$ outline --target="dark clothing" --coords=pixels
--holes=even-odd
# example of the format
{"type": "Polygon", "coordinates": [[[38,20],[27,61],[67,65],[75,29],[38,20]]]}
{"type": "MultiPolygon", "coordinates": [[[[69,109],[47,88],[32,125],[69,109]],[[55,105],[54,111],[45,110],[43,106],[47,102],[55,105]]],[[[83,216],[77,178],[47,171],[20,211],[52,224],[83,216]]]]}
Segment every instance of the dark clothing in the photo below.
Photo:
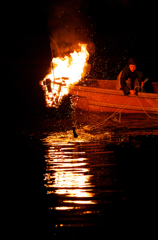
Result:
{"type": "Polygon", "coordinates": [[[121,88],[126,96],[127,95],[128,95],[130,91],[130,90],[134,90],[134,88],[138,85],[140,86],[142,79],[142,71],[137,70],[137,69],[133,72],[130,71],[129,66],[130,65],[126,65],[123,69],[122,71],[121,78],[121,88]]]}

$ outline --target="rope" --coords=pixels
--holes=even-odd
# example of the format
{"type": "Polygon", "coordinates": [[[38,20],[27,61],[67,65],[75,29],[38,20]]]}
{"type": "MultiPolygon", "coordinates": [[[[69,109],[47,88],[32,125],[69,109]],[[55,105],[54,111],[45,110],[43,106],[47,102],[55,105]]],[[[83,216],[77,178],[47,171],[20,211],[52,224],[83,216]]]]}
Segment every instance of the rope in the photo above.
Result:
{"type": "MultiPolygon", "coordinates": [[[[157,119],[157,118],[150,116],[146,111],[142,105],[137,95],[135,95],[142,109],[146,115],[150,118],[152,118],[157,119]]],[[[157,114],[158,114],[158,112],[155,107],[154,105],[153,107],[153,104],[148,100],[151,98],[147,98],[145,95],[146,102],[147,101],[151,104],[157,114]]],[[[140,88],[139,84],[138,86],[137,84],[134,89],[135,90],[140,88]]],[[[144,88],[141,88],[141,91],[143,89],[143,91],[140,92],[142,92],[147,95],[147,94],[144,89],[144,88]]],[[[144,83],[148,81],[149,79],[150,78],[146,78],[144,81],[144,83]]]]}
{"type": "MultiPolygon", "coordinates": [[[[136,96],[136,97],[143,111],[144,111],[145,114],[150,118],[153,118],[153,119],[158,119],[157,117],[153,117],[148,114],[142,105],[138,97],[136,96]]],[[[151,105],[153,106],[150,102],[151,105]]],[[[154,107],[153,107],[154,108],[154,107]]],[[[156,111],[157,112],[157,111],[156,111]]],[[[157,114],[158,114],[158,113],[157,114]]]]}
{"type": "MultiPolygon", "coordinates": [[[[116,114],[121,112],[126,106],[129,106],[127,105],[131,102],[132,98],[131,98],[127,100],[124,105],[123,105],[119,108],[113,113],[103,121],[98,124],[94,126],[90,127],[90,131],[91,130],[95,129],[99,127],[105,123],[112,117],[116,115],[116,114]]],[[[134,96],[137,98],[137,99],[141,107],[144,112],[149,118],[158,119],[157,117],[153,117],[148,114],[142,105],[137,95],[134,96]]],[[[150,103],[153,107],[155,110],[155,107],[150,103]]],[[[156,111],[157,113],[157,110],[156,111]]]]}
{"type": "MultiPolygon", "coordinates": [[[[149,100],[150,99],[151,101],[151,98],[147,97],[149,98],[146,97],[145,98],[152,106],[157,114],[158,114],[158,112],[155,107],[149,100]]],[[[145,91],[143,92],[147,95],[148,95],[145,91]]]]}
{"type": "Polygon", "coordinates": [[[102,125],[106,122],[112,117],[116,115],[116,114],[121,112],[127,105],[130,101],[131,102],[132,99],[128,99],[124,105],[123,104],[123,108],[122,106],[119,108],[113,113],[103,121],[96,125],[91,127],[90,129],[93,130],[91,129],[95,129],[102,125]]]}

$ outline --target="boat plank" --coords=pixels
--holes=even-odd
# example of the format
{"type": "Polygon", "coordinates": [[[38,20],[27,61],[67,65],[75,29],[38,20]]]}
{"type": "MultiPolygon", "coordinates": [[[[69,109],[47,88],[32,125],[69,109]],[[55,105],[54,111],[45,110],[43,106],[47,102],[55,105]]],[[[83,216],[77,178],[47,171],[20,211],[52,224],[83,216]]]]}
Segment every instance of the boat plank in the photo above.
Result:
{"type": "MultiPolygon", "coordinates": [[[[74,86],[69,89],[69,94],[73,94],[76,90],[78,93],[82,91],[89,93],[87,92],[96,93],[100,93],[114,95],[119,95],[123,97],[126,97],[123,93],[123,91],[121,90],[105,89],[101,88],[89,87],[78,86],[74,86]]],[[[152,98],[157,99],[158,102],[158,93],[147,93],[139,92],[138,95],[138,97],[145,98],[152,98]]],[[[131,98],[135,97],[135,95],[131,95],[127,97],[131,97],[133,97],[131,98]]]]}
{"type": "MultiPolygon", "coordinates": [[[[99,102],[89,101],[89,105],[99,106],[102,107],[106,107],[120,109],[124,107],[126,109],[137,110],[141,111],[142,109],[143,108],[139,105],[140,106],[128,105],[125,107],[123,106],[125,105],[115,104],[109,103],[99,102]]],[[[144,107],[143,105],[144,110],[147,111],[151,111],[151,107],[144,107]]],[[[158,111],[158,108],[154,108],[153,111],[158,111]]]]}
{"type": "Polygon", "coordinates": [[[80,109],[84,111],[113,112],[120,109],[121,112],[132,113],[141,113],[146,111],[147,112],[158,113],[158,93],[138,93],[138,95],[130,95],[126,96],[124,95],[122,90],[106,89],[98,87],[85,86],[76,85],[71,87],[69,90],[69,93],[71,96],[74,108],[76,109],[80,109]]]}

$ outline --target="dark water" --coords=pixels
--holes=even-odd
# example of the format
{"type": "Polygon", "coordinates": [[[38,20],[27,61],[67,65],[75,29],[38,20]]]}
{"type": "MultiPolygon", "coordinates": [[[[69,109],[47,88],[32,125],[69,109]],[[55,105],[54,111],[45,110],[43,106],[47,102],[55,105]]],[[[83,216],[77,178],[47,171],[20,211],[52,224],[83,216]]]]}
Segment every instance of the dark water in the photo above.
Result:
{"type": "Polygon", "coordinates": [[[17,121],[10,126],[9,138],[9,151],[7,151],[9,184],[7,186],[7,190],[9,202],[7,209],[9,213],[10,232],[20,238],[26,235],[36,238],[40,236],[50,239],[60,239],[62,238],[71,239],[104,237],[117,235],[127,238],[139,230],[139,234],[147,234],[147,229],[150,234],[155,230],[156,224],[154,216],[157,216],[157,177],[158,131],[158,117],[150,118],[144,114],[142,115],[129,115],[115,116],[115,118],[105,121],[109,115],[81,113],[76,113],[73,118],[56,119],[49,116],[45,116],[23,121],[17,121]],[[75,124],[78,137],[74,138],[72,128],[75,124]]]}

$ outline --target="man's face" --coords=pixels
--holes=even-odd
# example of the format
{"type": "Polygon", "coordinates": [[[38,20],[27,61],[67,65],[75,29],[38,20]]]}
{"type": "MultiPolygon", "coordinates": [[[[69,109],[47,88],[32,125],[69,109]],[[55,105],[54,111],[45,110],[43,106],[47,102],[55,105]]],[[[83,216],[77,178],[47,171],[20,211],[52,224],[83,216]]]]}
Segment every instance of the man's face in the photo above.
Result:
{"type": "Polygon", "coordinates": [[[136,69],[136,65],[134,65],[130,64],[129,67],[131,72],[134,72],[136,69]]]}

